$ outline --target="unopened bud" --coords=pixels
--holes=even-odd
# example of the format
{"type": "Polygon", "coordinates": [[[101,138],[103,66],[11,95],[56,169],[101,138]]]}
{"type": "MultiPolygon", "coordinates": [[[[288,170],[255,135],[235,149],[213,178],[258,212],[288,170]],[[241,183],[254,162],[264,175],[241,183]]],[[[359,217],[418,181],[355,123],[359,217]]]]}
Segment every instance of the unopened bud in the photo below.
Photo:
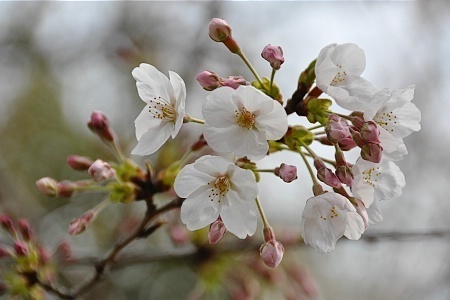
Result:
{"type": "Polygon", "coordinates": [[[67,163],[71,168],[75,170],[82,171],[88,170],[91,165],[92,165],[93,161],[89,158],[82,156],[74,155],[72,155],[67,158],[67,163]]]}
{"type": "Polygon", "coordinates": [[[70,222],[68,234],[75,235],[79,234],[85,231],[94,217],[94,213],[90,211],[88,211],[80,217],[79,218],[75,218],[70,222]]]}
{"type": "Polygon", "coordinates": [[[24,219],[20,219],[17,223],[18,229],[22,236],[25,241],[29,241],[32,239],[33,235],[33,233],[30,227],[30,225],[28,221],[24,219]]]}
{"type": "Polygon", "coordinates": [[[28,246],[25,242],[20,240],[16,240],[14,243],[14,250],[17,256],[25,256],[29,254],[29,250],[28,246]]]}
{"type": "Polygon", "coordinates": [[[183,245],[189,242],[190,238],[189,237],[189,232],[186,227],[187,226],[182,225],[179,223],[175,223],[170,226],[169,232],[172,242],[176,245],[183,245]]]}
{"type": "Polygon", "coordinates": [[[297,170],[296,166],[290,165],[289,165],[282,163],[280,166],[280,167],[275,168],[274,173],[276,175],[280,177],[284,182],[289,183],[293,181],[298,178],[297,174],[297,170]]]}
{"type": "Polygon", "coordinates": [[[241,76],[229,76],[227,79],[223,78],[221,80],[220,85],[222,86],[226,86],[236,89],[240,86],[243,85],[248,85],[249,83],[241,76]]]}
{"type": "Polygon", "coordinates": [[[10,249],[6,248],[0,247],[0,259],[4,258],[5,257],[10,257],[12,254],[10,249]]]}
{"type": "Polygon", "coordinates": [[[366,210],[366,208],[363,202],[360,200],[356,198],[353,198],[354,200],[353,204],[357,212],[362,218],[364,222],[365,228],[366,230],[368,227],[369,223],[369,219],[368,214],[366,210]]]}
{"type": "Polygon", "coordinates": [[[36,185],[39,191],[46,196],[55,197],[57,196],[57,186],[58,182],[54,179],[49,177],[44,177],[36,181],[36,185]]]}
{"type": "Polygon", "coordinates": [[[356,145],[352,138],[352,135],[348,123],[343,119],[335,114],[331,114],[329,117],[329,121],[326,126],[325,129],[327,136],[328,140],[333,143],[338,143],[342,150],[349,150],[355,147],[356,145]]]}
{"type": "Polygon", "coordinates": [[[376,144],[380,144],[380,142],[379,137],[380,133],[375,122],[371,121],[367,121],[362,127],[360,131],[361,138],[366,142],[376,144]]]}
{"type": "Polygon", "coordinates": [[[275,46],[268,44],[270,45],[265,46],[261,54],[261,55],[265,60],[269,62],[272,68],[276,70],[279,70],[281,66],[284,62],[283,52],[281,47],[279,46],[275,46]]]}
{"type": "Polygon", "coordinates": [[[210,21],[209,26],[209,35],[211,39],[217,42],[221,42],[231,36],[232,29],[231,28],[229,24],[224,20],[220,18],[214,18],[210,21]]]}
{"type": "Polygon", "coordinates": [[[56,252],[62,260],[68,260],[72,258],[72,251],[70,245],[67,241],[64,241],[58,245],[56,252]]]}
{"type": "Polygon", "coordinates": [[[285,251],[283,245],[275,239],[271,239],[273,240],[268,241],[261,245],[260,250],[260,255],[266,265],[267,266],[273,268],[277,267],[281,261],[283,257],[285,251]]]}
{"type": "Polygon", "coordinates": [[[326,168],[322,160],[320,159],[315,159],[314,162],[314,166],[316,167],[317,171],[317,175],[318,179],[331,187],[335,188],[339,188],[343,186],[342,185],[337,176],[328,168],[326,168]]]}
{"type": "Polygon", "coordinates": [[[381,161],[383,148],[378,144],[368,143],[362,147],[361,150],[361,157],[365,160],[375,163],[379,163],[381,161]]]}
{"type": "Polygon", "coordinates": [[[105,180],[111,178],[115,176],[115,171],[108,163],[98,159],[89,167],[88,172],[94,181],[100,181],[105,180]]]}
{"type": "Polygon", "coordinates": [[[16,233],[12,219],[7,215],[0,215],[0,226],[2,226],[7,232],[13,236],[16,234],[16,233]]]}
{"type": "Polygon", "coordinates": [[[215,72],[209,71],[206,70],[197,75],[196,79],[197,81],[202,87],[204,89],[207,91],[211,91],[219,87],[220,85],[220,78],[215,72]]]}
{"type": "Polygon", "coordinates": [[[210,244],[215,244],[221,240],[223,236],[227,233],[227,230],[222,220],[219,215],[217,220],[212,223],[209,230],[208,237],[210,244]]]}
{"type": "Polygon", "coordinates": [[[114,141],[114,134],[112,130],[109,125],[109,121],[105,115],[101,112],[97,111],[95,111],[91,114],[91,118],[88,124],[89,129],[98,135],[102,140],[110,142],[114,141]]]}
{"type": "Polygon", "coordinates": [[[337,167],[335,173],[341,183],[343,183],[350,187],[352,186],[352,183],[354,178],[353,173],[351,168],[346,165],[341,166],[337,167]]]}
{"type": "Polygon", "coordinates": [[[353,118],[351,120],[352,123],[358,130],[361,129],[365,122],[363,116],[355,115],[353,115],[353,118]]]}
{"type": "Polygon", "coordinates": [[[60,197],[71,197],[74,192],[75,192],[77,185],[75,182],[67,180],[63,180],[65,181],[58,182],[57,185],[57,196],[60,197]]]}

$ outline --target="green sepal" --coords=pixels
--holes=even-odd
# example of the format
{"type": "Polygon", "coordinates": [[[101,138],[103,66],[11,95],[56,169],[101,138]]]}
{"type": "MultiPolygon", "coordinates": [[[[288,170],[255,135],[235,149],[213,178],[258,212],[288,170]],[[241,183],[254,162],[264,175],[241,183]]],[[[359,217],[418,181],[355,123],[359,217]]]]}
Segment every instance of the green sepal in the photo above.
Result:
{"type": "Polygon", "coordinates": [[[312,144],[312,143],[314,139],[314,134],[305,127],[300,125],[295,125],[297,126],[290,127],[284,138],[285,143],[289,148],[293,150],[297,150],[299,147],[304,145],[304,144],[308,145],[312,144]]]}
{"type": "Polygon", "coordinates": [[[280,88],[274,83],[273,82],[271,90],[270,88],[270,81],[268,78],[264,77],[262,79],[262,86],[258,81],[254,81],[250,84],[257,89],[260,90],[273,99],[279,101],[281,100],[280,88]]]}
{"type": "Polygon", "coordinates": [[[125,159],[121,164],[112,166],[116,172],[116,176],[122,181],[126,182],[131,180],[133,178],[138,177],[142,175],[142,171],[139,167],[135,165],[133,161],[129,159],[125,159]]]}
{"type": "Polygon", "coordinates": [[[326,125],[328,122],[328,117],[329,113],[327,112],[332,104],[332,101],[329,99],[311,98],[307,103],[308,110],[307,114],[307,118],[309,122],[314,123],[318,122],[323,125],[326,125]]]}
{"type": "Polygon", "coordinates": [[[131,202],[135,200],[136,194],[135,186],[133,183],[129,182],[113,182],[108,185],[111,187],[111,191],[109,195],[109,198],[112,203],[117,203],[121,202],[126,204],[131,202]]]}

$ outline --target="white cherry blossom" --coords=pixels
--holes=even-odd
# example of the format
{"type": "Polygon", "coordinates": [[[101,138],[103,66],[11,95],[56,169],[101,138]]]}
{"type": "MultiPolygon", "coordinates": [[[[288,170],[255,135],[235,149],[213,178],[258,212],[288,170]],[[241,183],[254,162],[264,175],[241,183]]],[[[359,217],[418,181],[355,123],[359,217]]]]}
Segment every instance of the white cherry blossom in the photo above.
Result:
{"type": "Polygon", "coordinates": [[[302,215],[301,225],[302,229],[302,236],[305,243],[310,245],[320,253],[327,253],[334,250],[337,240],[345,235],[348,239],[355,240],[359,239],[365,229],[365,225],[363,220],[349,200],[342,195],[332,192],[328,192],[308,199],[302,215]]]}
{"type": "Polygon", "coordinates": [[[208,95],[207,100],[203,106],[203,116],[205,120],[204,137],[210,147],[217,152],[234,152],[236,156],[246,156],[250,159],[260,159],[264,157],[268,150],[268,140],[276,140],[281,138],[287,130],[288,124],[286,113],[282,105],[252,86],[240,86],[235,90],[229,87],[222,87],[213,91],[208,95]]]}
{"type": "Polygon", "coordinates": [[[336,100],[337,104],[344,108],[352,110],[360,110],[367,106],[367,104],[372,95],[376,92],[376,88],[367,80],[360,76],[365,69],[366,61],[364,51],[355,44],[349,43],[344,44],[331,44],[322,49],[316,61],[315,71],[316,77],[316,84],[321,90],[331,96],[336,100]]]}
{"type": "Polygon", "coordinates": [[[375,201],[379,201],[393,199],[402,195],[402,189],[406,184],[404,175],[398,166],[392,161],[387,158],[383,157],[380,163],[376,164],[360,158],[356,162],[352,169],[354,177],[351,189],[354,196],[360,199],[368,209],[375,201]]]}
{"type": "Polygon", "coordinates": [[[257,195],[257,187],[255,178],[252,171],[239,168],[231,161],[222,157],[212,156],[207,155],[198,159],[192,164],[187,165],[180,171],[175,180],[174,187],[175,191],[179,197],[186,198],[181,207],[181,220],[186,225],[189,230],[196,230],[209,225],[217,220],[220,216],[227,230],[242,239],[255,233],[257,225],[257,209],[255,200],[257,195]]]}
{"type": "Polygon", "coordinates": [[[185,111],[185,104],[186,92],[185,83],[177,73],[169,71],[170,79],[151,65],[143,63],[131,72],[136,81],[136,84],[140,98],[147,104],[135,120],[136,134],[138,143],[132,151],[132,154],[139,155],[149,155],[155,152],[168,140],[169,136],[175,137],[178,133],[182,125],[185,111]]]}

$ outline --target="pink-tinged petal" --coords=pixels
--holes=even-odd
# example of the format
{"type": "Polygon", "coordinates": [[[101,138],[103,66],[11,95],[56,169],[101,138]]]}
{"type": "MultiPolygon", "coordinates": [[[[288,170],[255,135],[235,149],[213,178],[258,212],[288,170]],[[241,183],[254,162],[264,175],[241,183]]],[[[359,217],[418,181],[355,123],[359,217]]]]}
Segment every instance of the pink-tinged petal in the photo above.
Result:
{"type": "Polygon", "coordinates": [[[145,106],[141,112],[135,120],[136,133],[136,137],[139,141],[143,134],[144,134],[151,128],[158,126],[162,123],[161,119],[155,118],[155,116],[149,112],[148,106],[145,106]]]}
{"type": "Polygon", "coordinates": [[[365,231],[365,227],[364,222],[361,216],[356,212],[349,212],[348,214],[347,212],[347,217],[346,221],[345,228],[344,236],[351,240],[358,240],[364,232],[365,231]]]}
{"type": "Polygon", "coordinates": [[[236,156],[241,157],[246,156],[252,160],[257,160],[261,159],[265,157],[267,153],[269,148],[265,134],[265,133],[258,130],[251,130],[243,129],[247,131],[247,133],[244,137],[243,142],[239,144],[238,148],[234,150],[236,156]]]}
{"type": "Polygon", "coordinates": [[[331,58],[334,63],[339,66],[343,66],[341,68],[349,74],[356,75],[360,75],[364,70],[366,65],[366,61],[364,51],[355,44],[351,43],[342,44],[338,45],[330,55],[331,58]]]}
{"type": "Polygon", "coordinates": [[[224,223],[227,230],[234,234],[238,237],[242,239],[246,238],[247,235],[251,236],[255,233],[257,226],[257,209],[256,204],[254,199],[244,199],[240,198],[238,194],[234,190],[230,189],[227,193],[225,197],[222,205],[222,209],[220,213],[221,218],[224,223]]]}
{"type": "Polygon", "coordinates": [[[237,124],[236,115],[236,111],[238,108],[232,100],[232,93],[235,91],[231,88],[227,87],[223,87],[217,89],[213,91],[207,96],[207,100],[202,108],[202,113],[205,120],[206,124],[213,127],[222,128],[228,127],[237,124]]]}
{"type": "Polygon", "coordinates": [[[224,175],[227,171],[229,165],[233,165],[233,162],[223,157],[215,156],[205,155],[196,160],[194,164],[195,169],[210,176],[215,177],[224,175]]]}
{"type": "Polygon", "coordinates": [[[135,147],[130,154],[137,155],[141,155],[141,156],[153,154],[155,152],[166,142],[173,130],[174,124],[165,122],[157,126],[150,129],[144,134],[143,134],[135,147]]]}
{"type": "Polygon", "coordinates": [[[252,171],[240,168],[233,164],[230,164],[227,169],[227,173],[230,174],[230,178],[231,182],[239,183],[234,185],[233,185],[232,189],[236,192],[241,199],[249,199],[250,202],[252,199],[256,199],[258,192],[258,190],[255,177],[252,171]]]}
{"type": "Polygon", "coordinates": [[[248,129],[235,125],[229,127],[223,128],[218,128],[212,127],[205,123],[203,133],[206,141],[210,147],[214,150],[218,152],[233,152],[238,148],[244,143],[247,136],[248,129]]]}
{"type": "Polygon", "coordinates": [[[147,102],[155,97],[160,97],[169,103],[170,103],[170,99],[174,96],[173,88],[168,78],[164,74],[159,71],[153,66],[148,64],[142,63],[140,66],[133,69],[132,74],[136,81],[136,85],[138,90],[139,95],[143,101],[147,102]]]}
{"type": "Polygon", "coordinates": [[[273,109],[269,113],[262,115],[257,116],[255,120],[255,125],[257,129],[264,132],[267,140],[277,140],[283,137],[287,130],[288,126],[288,122],[286,113],[284,109],[281,104],[272,100],[273,104],[273,109]]]}
{"type": "Polygon", "coordinates": [[[180,171],[175,179],[174,185],[174,189],[178,196],[182,198],[186,198],[202,186],[207,186],[207,184],[215,179],[215,177],[200,171],[195,168],[195,163],[184,166],[180,171]]]}
{"type": "Polygon", "coordinates": [[[197,230],[204,227],[209,225],[215,221],[219,216],[220,211],[219,206],[213,204],[217,202],[217,201],[212,202],[208,197],[210,195],[211,191],[208,186],[203,186],[190,195],[183,203],[181,209],[180,213],[181,221],[186,225],[189,230],[197,230]]]}

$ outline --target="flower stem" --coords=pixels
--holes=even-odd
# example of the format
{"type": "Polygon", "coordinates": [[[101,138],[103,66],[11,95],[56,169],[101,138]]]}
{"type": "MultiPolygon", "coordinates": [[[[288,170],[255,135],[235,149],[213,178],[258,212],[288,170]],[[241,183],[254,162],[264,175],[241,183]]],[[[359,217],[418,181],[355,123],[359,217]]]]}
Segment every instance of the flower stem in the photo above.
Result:
{"type": "Polygon", "coordinates": [[[125,159],[125,157],[121,148],[116,141],[113,141],[109,143],[109,145],[111,148],[117,159],[120,163],[123,163],[125,159]]]}
{"type": "Polygon", "coordinates": [[[184,124],[185,123],[194,122],[192,123],[204,124],[205,122],[206,121],[196,118],[190,117],[190,116],[186,114],[183,119],[184,124]]]}
{"type": "Polygon", "coordinates": [[[261,79],[256,71],[253,67],[248,59],[242,51],[241,49],[240,51],[236,53],[244,62],[250,70],[256,79],[259,83],[261,87],[263,87],[263,83],[261,79]]]}
{"type": "Polygon", "coordinates": [[[272,90],[274,79],[276,72],[276,71],[273,67],[270,80],[269,91],[269,95],[273,94],[272,93],[272,90]]]}
{"type": "Polygon", "coordinates": [[[266,217],[261,204],[258,197],[256,197],[255,200],[260,214],[263,222],[264,228],[269,228],[270,226],[268,221],[266,217]]]}
{"type": "Polygon", "coordinates": [[[274,171],[274,169],[255,169],[257,170],[252,170],[253,172],[266,173],[273,173],[274,171]]]}
{"type": "MultiPolygon", "coordinates": [[[[321,160],[336,167],[336,165],[337,165],[335,161],[322,157],[319,157],[321,160]]],[[[308,156],[312,157],[312,155],[311,154],[307,152],[304,152],[302,153],[308,156]]]]}
{"type": "Polygon", "coordinates": [[[318,125],[314,126],[313,126],[307,129],[309,130],[309,131],[323,127],[325,126],[321,124],[318,125]]]}
{"type": "Polygon", "coordinates": [[[312,180],[315,186],[319,184],[313,171],[308,161],[307,160],[306,156],[299,148],[298,152],[301,156],[304,161],[305,164],[307,168],[312,180]]]}

